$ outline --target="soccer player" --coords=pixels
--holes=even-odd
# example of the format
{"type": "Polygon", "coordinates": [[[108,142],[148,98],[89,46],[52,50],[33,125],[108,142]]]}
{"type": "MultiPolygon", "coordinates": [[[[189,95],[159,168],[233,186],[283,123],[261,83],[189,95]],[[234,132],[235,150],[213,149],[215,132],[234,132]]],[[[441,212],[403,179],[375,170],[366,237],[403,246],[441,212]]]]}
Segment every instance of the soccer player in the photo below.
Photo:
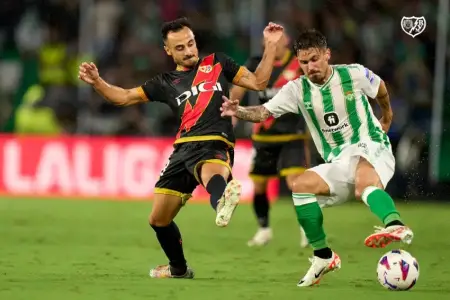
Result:
{"type": "Polygon", "coordinates": [[[298,221],[304,229],[309,242],[314,250],[313,264],[297,285],[302,287],[317,284],[325,274],[340,267],[341,261],[338,255],[329,248],[323,226],[323,217],[319,202],[329,205],[337,204],[352,198],[361,199],[385,226],[376,228],[375,232],[365,239],[365,245],[373,248],[384,247],[392,242],[401,241],[408,244],[412,242],[413,232],[403,223],[392,199],[384,190],[394,173],[395,161],[387,135],[393,116],[385,83],[370,70],[359,64],[341,65],[328,65],[331,53],[327,45],[326,38],[318,31],[311,29],[301,33],[295,42],[294,47],[301,67],[305,75],[286,84],[276,96],[263,105],[250,107],[240,107],[237,100],[230,100],[225,97],[222,109],[222,116],[232,116],[254,122],[262,122],[271,116],[278,117],[287,113],[301,113],[305,119],[315,144],[326,163],[313,167],[297,177],[293,185],[293,200],[297,214],[298,221]],[[382,115],[380,121],[376,118],[369,104],[368,98],[375,98],[381,109],[382,115]]]}
{"type": "MultiPolygon", "coordinates": [[[[287,185],[291,190],[295,178],[303,172],[310,161],[308,144],[306,139],[305,123],[302,117],[297,113],[288,113],[276,119],[272,115],[263,122],[255,124],[252,137],[254,153],[250,176],[253,181],[254,187],[253,209],[260,227],[252,239],[248,241],[248,246],[259,246],[267,244],[272,238],[273,232],[269,225],[269,212],[270,206],[267,194],[267,187],[268,179],[272,177],[285,177],[287,185]]],[[[291,38],[284,27],[284,34],[277,45],[276,56],[272,73],[266,89],[258,93],[260,103],[264,103],[276,95],[283,85],[301,75],[301,69],[295,54],[290,49],[291,38]]],[[[235,85],[230,91],[230,99],[241,100],[246,93],[246,89],[235,85]]],[[[252,72],[256,69],[262,58],[260,55],[250,58],[245,66],[252,72]]],[[[309,245],[302,229],[301,232],[301,247],[309,245]]]]}
{"type": "Polygon", "coordinates": [[[241,188],[239,182],[232,179],[231,168],[233,164],[235,140],[231,118],[221,116],[222,95],[228,95],[230,83],[254,90],[264,90],[269,80],[276,54],[276,45],[283,33],[283,27],[271,22],[264,30],[265,52],[257,69],[253,72],[239,65],[223,53],[214,53],[199,59],[194,33],[187,19],[183,18],[168,22],[162,25],[162,36],[166,53],[172,57],[177,66],[176,70],[160,74],[151,79],[141,86],[129,90],[108,84],[99,75],[97,67],[92,63],[85,62],[80,65],[79,78],[93,86],[96,91],[108,101],[119,106],[124,106],[152,101],[157,101],[165,103],[180,116],[181,123],[174,146],[174,150],[162,171],[155,187],[152,211],[148,220],[162,248],[169,260],[169,265],[162,265],[150,270],[150,276],[156,278],[194,278],[194,273],[187,265],[183,251],[180,231],[173,220],[181,208],[189,198],[198,184],[202,184],[209,193],[211,205],[216,211],[216,225],[220,227],[227,226],[239,200],[241,188]]]}

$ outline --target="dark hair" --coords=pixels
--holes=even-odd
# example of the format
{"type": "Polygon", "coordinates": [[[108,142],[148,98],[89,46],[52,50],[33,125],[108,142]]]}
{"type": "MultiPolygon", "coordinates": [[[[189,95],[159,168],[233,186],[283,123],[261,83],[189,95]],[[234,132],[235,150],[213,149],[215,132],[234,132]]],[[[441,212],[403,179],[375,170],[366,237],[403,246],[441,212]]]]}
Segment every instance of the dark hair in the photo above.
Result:
{"type": "Polygon", "coordinates": [[[303,30],[298,36],[294,43],[294,50],[296,54],[299,50],[303,50],[311,48],[327,48],[327,43],[326,38],[322,33],[315,29],[306,29],[308,30],[303,30]]]}
{"type": "Polygon", "coordinates": [[[192,29],[192,27],[187,18],[183,17],[174,20],[163,23],[162,27],[161,28],[161,32],[163,40],[166,41],[167,37],[170,32],[177,32],[181,30],[186,27],[190,29],[192,29]]]}

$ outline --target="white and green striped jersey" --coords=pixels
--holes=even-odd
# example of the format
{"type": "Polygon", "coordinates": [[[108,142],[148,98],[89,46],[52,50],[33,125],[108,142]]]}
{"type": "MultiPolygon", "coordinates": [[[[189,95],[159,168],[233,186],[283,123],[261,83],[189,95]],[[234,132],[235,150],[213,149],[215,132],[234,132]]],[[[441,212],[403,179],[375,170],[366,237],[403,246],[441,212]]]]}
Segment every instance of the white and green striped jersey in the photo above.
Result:
{"type": "Polygon", "coordinates": [[[349,65],[331,65],[332,73],[326,83],[320,86],[313,83],[305,76],[289,82],[271,100],[264,104],[274,117],[278,117],[289,112],[302,114],[307,124],[315,145],[325,161],[329,162],[339,155],[346,146],[357,143],[362,140],[370,140],[384,144],[386,147],[390,147],[389,139],[384,132],[369,103],[368,98],[376,98],[381,80],[379,76],[363,66],[358,64],[349,65]]]}

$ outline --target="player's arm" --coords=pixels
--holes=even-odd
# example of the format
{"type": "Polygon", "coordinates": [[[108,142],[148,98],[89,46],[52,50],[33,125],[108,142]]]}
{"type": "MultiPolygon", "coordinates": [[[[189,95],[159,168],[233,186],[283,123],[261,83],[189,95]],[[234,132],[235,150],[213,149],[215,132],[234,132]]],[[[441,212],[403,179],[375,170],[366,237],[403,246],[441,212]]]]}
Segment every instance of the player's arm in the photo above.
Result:
{"type": "MultiPolygon", "coordinates": [[[[230,99],[241,100],[242,100],[245,95],[246,91],[247,93],[247,88],[237,85],[233,85],[233,86],[230,90],[230,99]]],[[[258,56],[253,57],[249,58],[245,64],[245,68],[251,72],[255,72],[258,67],[258,66],[262,59],[262,57],[258,56]]],[[[239,73],[238,76],[234,76],[233,81],[239,81],[239,73]]],[[[238,74],[240,69],[238,65],[238,74]]]]}
{"type": "Polygon", "coordinates": [[[274,23],[270,23],[264,30],[264,52],[261,60],[258,66],[254,72],[250,72],[247,68],[241,66],[240,72],[240,76],[237,76],[235,81],[233,83],[238,86],[253,90],[263,90],[266,88],[270,78],[274,63],[275,59],[276,50],[276,46],[283,34],[283,27],[274,23]]]}
{"type": "Polygon", "coordinates": [[[283,27],[274,23],[270,23],[264,30],[264,39],[265,49],[261,61],[255,71],[251,72],[247,67],[237,65],[231,59],[226,59],[223,65],[225,74],[230,81],[234,84],[241,87],[252,90],[264,90],[269,82],[275,59],[276,50],[276,46],[283,34],[283,27]]]}
{"type": "Polygon", "coordinates": [[[245,89],[256,90],[264,90],[267,86],[272,72],[273,66],[275,59],[276,47],[276,43],[270,42],[265,42],[265,48],[262,59],[258,66],[254,72],[249,71],[246,67],[242,66],[239,71],[238,75],[233,82],[236,85],[240,87],[245,89]]]}
{"type": "MultiPolygon", "coordinates": [[[[233,86],[230,90],[230,99],[238,100],[241,101],[244,97],[247,91],[247,89],[243,87],[237,85],[233,85],[233,86]]],[[[255,71],[261,59],[261,57],[252,57],[246,62],[245,67],[250,71],[255,71]]],[[[232,122],[233,126],[237,126],[238,120],[236,117],[232,117],[232,122]]]]}
{"type": "Polygon", "coordinates": [[[262,122],[266,120],[271,114],[269,110],[262,105],[257,105],[259,106],[252,106],[246,107],[238,106],[235,116],[236,118],[256,123],[262,122]]]}
{"type": "Polygon", "coordinates": [[[106,100],[112,104],[118,106],[127,106],[145,102],[147,102],[148,98],[143,96],[143,92],[141,87],[126,89],[116,86],[112,85],[108,83],[100,77],[99,77],[92,86],[93,86],[97,93],[99,94],[106,100]]]}
{"type": "Polygon", "coordinates": [[[289,82],[271,99],[263,105],[243,107],[244,106],[239,106],[239,101],[234,99],[230,100],[224,96],[224,102],[221,108],[222,116],[234,116],[240,119],[256,123],[265,121],[270,116],[278,117],[289,112],[298,113],[297,103],[298,99],[295,84],[294,82],[289,82]]]}
{"type": "Polygon", "coordinates": [[[79,78],[92,86],[96,91],[99,94],[105,99],[112,104],[118,106],[127,106],[148,101],[148,99],[141,87],[129,89],[126,89],[116,86],[110,84],[100,77],[98,70],[94,63],[87,63],[85,62],[80,65],[79,72],[79,78]]]}
{"type": "Polygon", "coordinates": [[[234,92],[245,94],[245,90],[255,90],[257,91],[265,89],[269,81],[275,59],[276,45],[271,42],[270,43],[266,43],[266,45],[263,57],[261,61],[254,72],[252,72],[245,66],[241,66],[229,57],[221,53],[218,53],[219,60],[223,61],[224,73],[228,80],[233,83],[236,87],[232,88],[240,88],[240,91],[236,91],[234,92]]]}
{"type": "Polygon", "coordinates": [[[377,95],[376,95],[375,99],[377,102],[381,110],[382,117],[380,121],[382,126],[386,133],[388,131],[392,121],[393,117],[393,112],[391,107],[389,94],[386,86],[383,80],[381,80],[377,95]]]}
{"type": "Polygon", "coordinates": [[[242,100],[244,96],[247,91],[247,89],[239,86],[234,85],[230,90],[230,99],[233,99],[241,101],[242,100]]]}
{"type": "Polygon", "coordinates": [[[390,104],[390,100],[388,91],[384,81],[376,74],[367,68],[361,65],[358,65],[360,72],[361,76],[362,88],[363,92],[369,97],[376,100],[377,104],[380,106],[382,115],[380,122],[384,131],[388,132],[390,126],[393,118],[393,112],[390,104]]]}
{"type": "MultiPolygon", "coordinates": [[[[234,99],[240,101],[241,101],[245,94],[247,90],[245,88],[238,86],[233,86],[230,90],[230,99],[234,99]]],[[[234,128],[237,125],[238,121],[239,120],[235,117],[232,117],[232,123],[234,128]]]]}

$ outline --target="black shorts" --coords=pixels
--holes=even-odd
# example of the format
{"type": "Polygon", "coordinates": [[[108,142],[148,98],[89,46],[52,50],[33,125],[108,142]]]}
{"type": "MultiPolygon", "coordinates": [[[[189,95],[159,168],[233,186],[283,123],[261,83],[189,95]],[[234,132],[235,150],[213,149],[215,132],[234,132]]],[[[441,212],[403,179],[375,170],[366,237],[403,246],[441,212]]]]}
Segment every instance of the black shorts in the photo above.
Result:
{"type": "Polygon", "coordinates": [[[291,174],[300,173],[304,171],[307,163],[304,142],[303,140],[295,140],[293,141],[278,143],[268,143],[254,142],[253,146],[255,152],[253,158],[252,166],[250,172],[250,176],[254,179],[272,177],[283,177],[291,174]]]}
{"type": "Polygon", "coordinates": [[[179,196],[182,198],[183,203],[191,197],[194,190],[201,182],[199,171],[199,167],[204,163],[208,162],[212,162],[225,165],[231,170],[234,160],[234,149],[222,141],[201,141],[197,142],[189,142],[175,145],[174,150],[165,166],[161,172],[160,177],[155,186],[154,194],[165,194],[179,196]]]}

